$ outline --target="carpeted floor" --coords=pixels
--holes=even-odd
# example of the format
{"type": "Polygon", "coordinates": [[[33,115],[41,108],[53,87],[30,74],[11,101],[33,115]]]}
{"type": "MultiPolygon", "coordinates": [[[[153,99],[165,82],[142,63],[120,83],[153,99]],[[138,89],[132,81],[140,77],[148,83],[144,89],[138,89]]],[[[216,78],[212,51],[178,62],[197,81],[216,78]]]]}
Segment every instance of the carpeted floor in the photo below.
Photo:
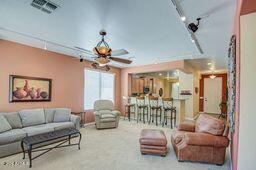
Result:
{"type": "MultiPolygon", "coordinates": [[[[218,166],[209,164],[185,162],[177,162],[176,156],[170,143],[170,137],[172,130],[168,127],[163,128],[160,126],[150,125],[141,123],[137,124],[134,120],[130,122],[121,120],[118,129],[96,130],[94,125],[90,125],[80,130],[83,136],[81,146],[81,150],[78,150],[76,146],[58,149],[53,150],[33,161],[33,167],[30,169],[41,170],[81,170],[79,169],[88,170],[161,170],[207,170],[228,169],[229,157],[223,166],[218,166]],[[140,131],[145,128],[158,128],[164,130],[168,139],[168,153],[166,157],[155,156],[151,155],[140,155],[139,142],[140,131]]],[[[22,154],[18,154],[0,159],[0,170],[25,169],[29,169],[27,165],[8,165],[11,163],[16,162],[21,163],[24,161],[22,158],[22,154]]],[[[25,159],[25,163],[29,160],[25,159]]],[[[38,153],[34,153],[35,156],[38,153]]]]}

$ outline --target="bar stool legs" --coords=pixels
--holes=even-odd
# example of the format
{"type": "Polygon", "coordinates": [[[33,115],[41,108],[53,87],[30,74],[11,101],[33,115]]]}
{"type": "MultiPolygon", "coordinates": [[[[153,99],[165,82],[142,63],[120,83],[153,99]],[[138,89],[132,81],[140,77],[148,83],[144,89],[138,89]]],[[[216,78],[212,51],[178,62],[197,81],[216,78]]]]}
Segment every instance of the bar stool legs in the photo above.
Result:
{"type": "Polygon", "coordinates": [[[176,115],[177,117],[176,111],[177,113],[176,109],[173,110],[174,114],[174,125],[176,128],[176,115]]]}
{"type": "Polygon", "coordinates": [[[148,110],[147,106],[141,106],[143,107],[138,107],[137,118],[137,124],[139,120],[140,122],[142,118],[143,123],[145,123],[145,117],[146,115],[148,120],[148,110]]]}
{"type": "Polygon", "coordinates": [[[152,123],[150,122],[154,123],[155,120],[156,122],[156,126],[158,126],[158,118],[159,116],[159,120],[161,125],[162,115],[162,109],[160,108],[150,108],[150,111],[148,124],[152,123]]]}
{"type": "Polygon", "coordinates": [[[171,110],[171,129],[173,129],[173,119],[174,121],[174,126],[176,126],[176,110],[177,109],[173,108],[171,110]]]}
{"type": "Polygon", "coordinates": [[[170,119],[171,129],[173,129],[173,122],[175,127],[176,125],[176,109],[174,108],[170,108],[172,109],[164,109],[163,113],[164,115],[162,116],[164,116],[162,124],[162,126],[167,125],[168,119],[170,119]],[[170,112],[170,116],[168,116],[168,112],[170,112]]]}

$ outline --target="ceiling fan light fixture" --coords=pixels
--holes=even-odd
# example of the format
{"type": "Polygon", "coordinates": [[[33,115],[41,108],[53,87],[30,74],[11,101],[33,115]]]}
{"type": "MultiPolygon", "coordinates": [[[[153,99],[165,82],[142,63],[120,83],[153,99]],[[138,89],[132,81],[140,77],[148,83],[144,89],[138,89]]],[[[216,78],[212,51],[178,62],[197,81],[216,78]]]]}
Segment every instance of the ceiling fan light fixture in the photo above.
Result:
{"type": "Polygon", "coordinates": [[[108,64],[103,64],[99,63],[99,66],[102,67],[106,66],[108,64]]]}
{"type": "Polygon", "coordinates": [[[109,47],[103,46],[98,46],[94,48],[93,51],[96,55],[104,56],[108,56],[111,55],[111,49],[109,47]]]}
{"type": "Polygon", "coordinates": [[[109,61],[110,60],[104,57],[100,57],[95,59],[97,62],[97,64],[98,62],[100,66],[105,66],[109,61]]]}

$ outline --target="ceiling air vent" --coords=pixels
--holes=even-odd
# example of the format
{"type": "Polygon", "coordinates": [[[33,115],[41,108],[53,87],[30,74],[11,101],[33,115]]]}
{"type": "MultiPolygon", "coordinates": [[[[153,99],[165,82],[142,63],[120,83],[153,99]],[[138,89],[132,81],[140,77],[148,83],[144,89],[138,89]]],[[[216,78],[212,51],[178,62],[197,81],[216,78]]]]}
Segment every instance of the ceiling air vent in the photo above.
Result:
{"type": "Polygon", "coordinates": [[[56,10],[56,9],[60,7],[60,6],[48,0],[33,0],[31,4],[31,6],[40,10],[49,14],[50,14],[56,10]]]}

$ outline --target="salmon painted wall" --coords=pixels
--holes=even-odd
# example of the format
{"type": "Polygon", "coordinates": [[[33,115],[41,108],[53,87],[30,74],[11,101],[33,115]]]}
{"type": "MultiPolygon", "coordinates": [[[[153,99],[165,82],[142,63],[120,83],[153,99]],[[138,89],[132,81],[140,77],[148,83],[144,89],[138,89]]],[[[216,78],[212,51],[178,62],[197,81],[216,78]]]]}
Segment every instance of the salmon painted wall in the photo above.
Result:
{"type": "MultiPolygon", "coordinates": [[[[66,55],[61,54],[27,46],[4,40],[0,40],[0,112],[11,111],[16,111],[20,109],[50,107],[67,107],[72,109],[72,111],[83,111],[84,80],[84,69],[90,66],[91,63],[86,61],[82,63],[66,55]],[[52,80],[52,101],[50,102],[9,103],[9,75],[20,75],[36,77],[51,78],[52,80]]],[[[115,105],[117,109],[120,109],[121,87],[120,81],[121,70],[112,66],[110,72],[115,73],[115,105]]],[[[86,122],[91,122],[95,120],[91,110],[86,115],[86,122]]]]}

